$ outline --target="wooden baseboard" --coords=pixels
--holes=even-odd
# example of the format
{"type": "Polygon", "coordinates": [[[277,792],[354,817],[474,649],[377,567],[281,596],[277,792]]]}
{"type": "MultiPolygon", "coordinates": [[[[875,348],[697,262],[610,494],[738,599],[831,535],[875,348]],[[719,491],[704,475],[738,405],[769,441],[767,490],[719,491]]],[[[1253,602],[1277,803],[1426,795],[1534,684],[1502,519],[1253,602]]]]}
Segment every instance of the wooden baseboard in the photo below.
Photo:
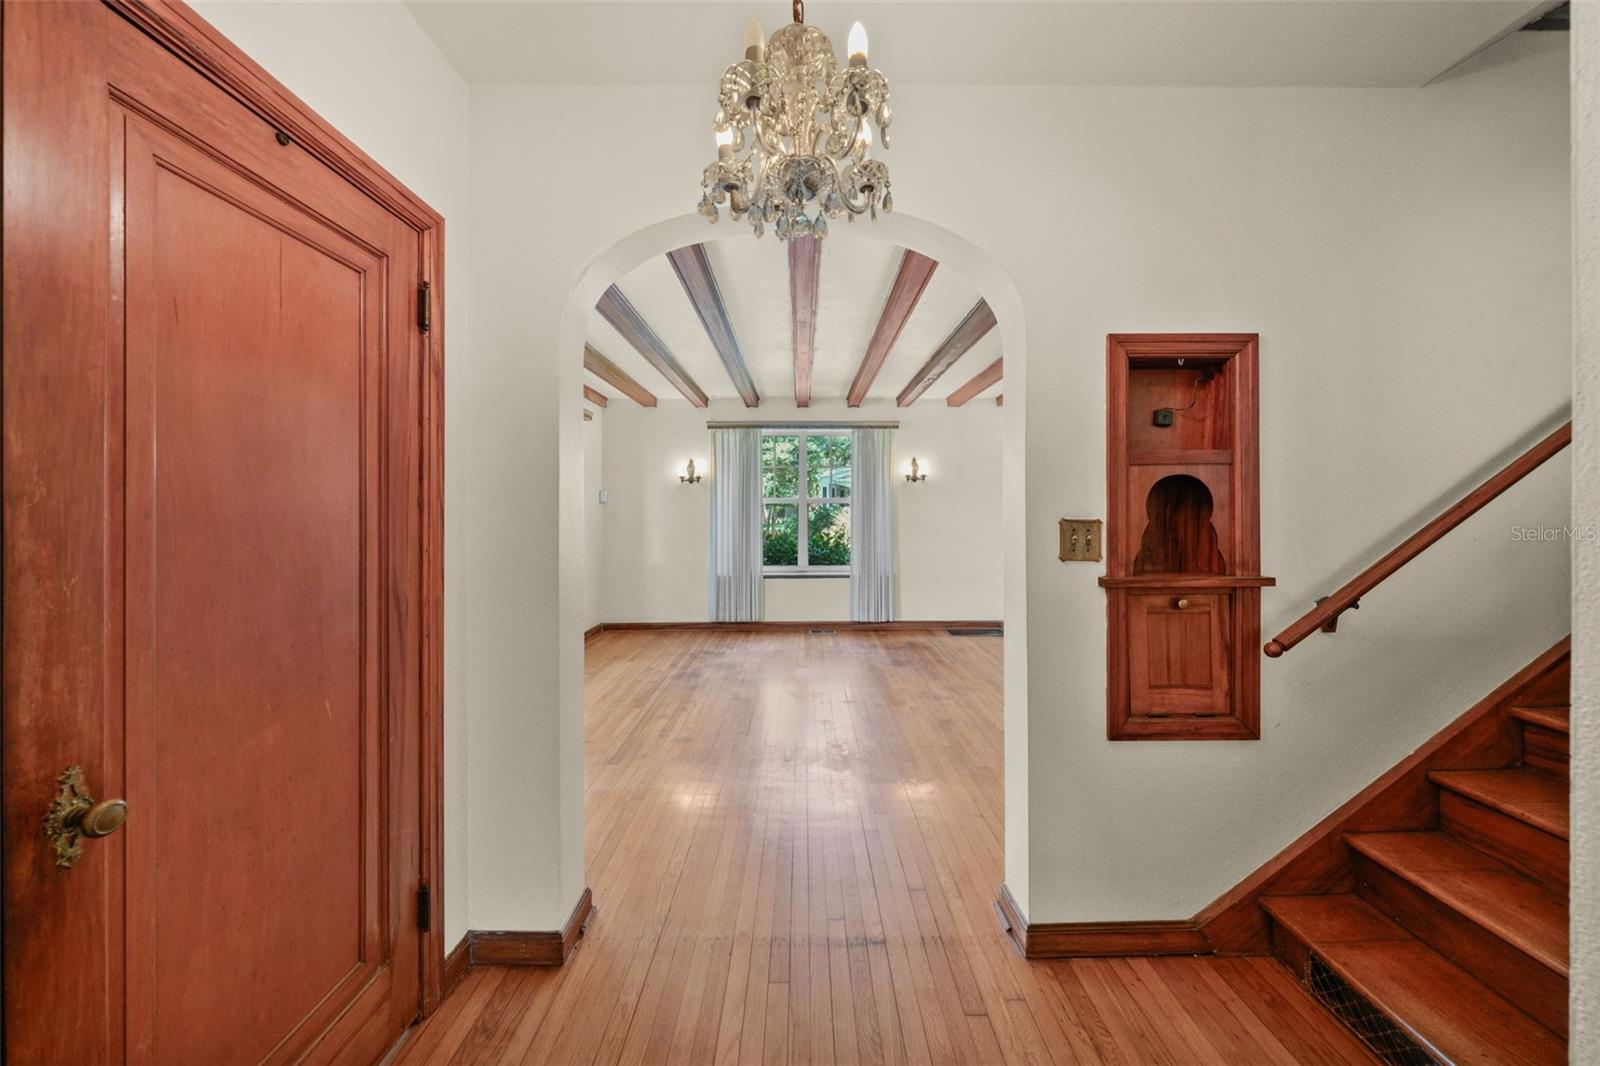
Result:
{"type": "Polygon", "coordinates": [[[474,931],[469,934],[471,965],[561,965],[570,957],[595,912],[590,889],[585,888],[577,904],[560,931],[474,931]]]}
{"type": "Polygon", "coordinates": [[[441,1002],[453,992],[467,972],[470,961],[470,949],[471,933],[467,932],[446,956],[442,973],[441,1002]]]}
{"type": "Polygon", "coordinates": [[[447,993],[469,968],[486,965],[560,966],[570,958],[597,912],[590,889],[586,888],[560,931],[469,931],[446,960],[445,979],[447,993]]]}
{"type": "Polygon", "coordinates": [[[1053,959],[1083,957],[1150,955],[1187,955],[1210,954],[1211,948],[1194,920],[1167,920],[1077,923],[1029,923],[1006,886],[1002,884],[997,895],[996,905],[1003,927],[1023,956],[1029,959],[1053,959]]]}
{"type": "Polygon", "coordinates": [[[603,623],[586,631],[586,639],[601,631],[680,630],[739,632],[750,631],[806,631],[814,629],[845,631],[882,631],[886,630],[923,631],[955,629],[1004,629],[1001,621],[969,620],[899,620],[884,622],[821,621],[701,622],[621,622],[603,623]]]}
{"type": "Polygon", "coordinates": [[[586,641],[600,632],[605,628],[605,624],[596,624],[585,631],[584,637],[586,641]]]}

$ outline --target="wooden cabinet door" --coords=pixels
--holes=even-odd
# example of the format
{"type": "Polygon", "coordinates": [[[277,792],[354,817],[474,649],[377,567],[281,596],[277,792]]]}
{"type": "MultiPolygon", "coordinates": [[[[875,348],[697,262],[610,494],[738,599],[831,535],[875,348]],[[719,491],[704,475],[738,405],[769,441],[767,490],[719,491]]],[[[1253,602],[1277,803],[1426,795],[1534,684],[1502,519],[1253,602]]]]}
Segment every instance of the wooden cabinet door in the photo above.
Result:
{"type": "Polygon", "coordinates": [[[1128,645],[1131,713],[1136,716],[1203,716],[1231,714],[1230,671],[1231,598],[1228,594],[1183,592],[1129,594],[1128,601],[1128,645]]]}
{"type": "Polygon", "coordinates": [[[250,1063],[312,1060],[374,1062],[418,1012],[420,835],[422,349],[415,304],[422,253],[419,234],[111,10],[98,5],[34,4],[5,11],[5,764],[5,1049],[14,1062],[250,1063]],[[39,826],[58,773],[78,763],[95,797],[124,796],[130,817],[115,835],[84,841],[77,865],[58,867],[39,826]]]}

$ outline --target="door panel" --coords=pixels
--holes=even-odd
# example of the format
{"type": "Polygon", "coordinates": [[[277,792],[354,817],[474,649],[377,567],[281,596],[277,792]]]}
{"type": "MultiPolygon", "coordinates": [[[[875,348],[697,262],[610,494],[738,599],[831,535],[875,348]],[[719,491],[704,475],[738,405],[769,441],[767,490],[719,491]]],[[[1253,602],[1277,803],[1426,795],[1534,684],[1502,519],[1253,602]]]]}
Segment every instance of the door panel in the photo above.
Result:
{"type": "Polygon", "coordinates": [[[414,319],[423,235],[111,10],[96,4],[34,4],[5,9],[5,780],[5,1052],[14,1062],[149,1062],[374,1061],[419,1010],[420,937],[415,900],[421,873],[423,626],[429,624],[423,565],[422,462],[436,428],[423,408],[426,345],[414,319]],[[78,762],[97,796],[126,796],[130,819],[115,836],[87,842],[76,868],[55,869],[38,828],[57,773],[78,762]]]}
{"type": "Polygon", "coordinates": [[[1231,596],[1176,591],[1130,594],[1128,612],[1131,710],[1134,715],[1217,715],[1230,713],[1228,657],[1231,596]]]}
{"type": "Polygon", "coordinates": [[[148,986],[136,1000],[149,1014],[129,1018],[134,1051],[155,1061],[258,1062],[334,991],[339,1007],[380,962],[377,807],[383,759],[376,693],[376,516],[366,512],[379,498],[375,452],[362,429],[376,424],[383,293],[382,262],[164,133],[130,118],[126,144],[127,434],[128,792],[144,799],[127,833],[130,864],[130,953],[149,962],[148,986]]]}

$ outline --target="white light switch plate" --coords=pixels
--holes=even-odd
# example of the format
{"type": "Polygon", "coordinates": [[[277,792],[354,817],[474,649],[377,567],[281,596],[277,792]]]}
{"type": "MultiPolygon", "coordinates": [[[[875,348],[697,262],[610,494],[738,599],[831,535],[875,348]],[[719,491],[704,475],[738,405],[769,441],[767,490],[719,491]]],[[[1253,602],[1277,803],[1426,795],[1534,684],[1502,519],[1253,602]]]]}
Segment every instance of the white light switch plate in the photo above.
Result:
{"type": "Polygon", "coordinates": [[[598,493],[599,504],[606,504],[608,501],[608,491],[602,488],[598,493]]]}

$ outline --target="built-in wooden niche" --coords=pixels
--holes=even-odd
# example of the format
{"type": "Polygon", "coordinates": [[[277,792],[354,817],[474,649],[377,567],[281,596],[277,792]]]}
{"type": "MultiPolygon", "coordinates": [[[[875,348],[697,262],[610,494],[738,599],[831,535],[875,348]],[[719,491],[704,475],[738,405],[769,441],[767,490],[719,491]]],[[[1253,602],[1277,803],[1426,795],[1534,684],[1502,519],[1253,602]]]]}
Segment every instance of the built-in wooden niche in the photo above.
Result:
{"type": "Polygon", "coordinates": [[[1259,574],[1257,336],[1253,334],[1124,334],[1108,336],[1108,574],[1100,580],[1108,595],[1108,736],[1112,739],[1258,739],[1260,589],[1275,582],[1259,574]]]}

